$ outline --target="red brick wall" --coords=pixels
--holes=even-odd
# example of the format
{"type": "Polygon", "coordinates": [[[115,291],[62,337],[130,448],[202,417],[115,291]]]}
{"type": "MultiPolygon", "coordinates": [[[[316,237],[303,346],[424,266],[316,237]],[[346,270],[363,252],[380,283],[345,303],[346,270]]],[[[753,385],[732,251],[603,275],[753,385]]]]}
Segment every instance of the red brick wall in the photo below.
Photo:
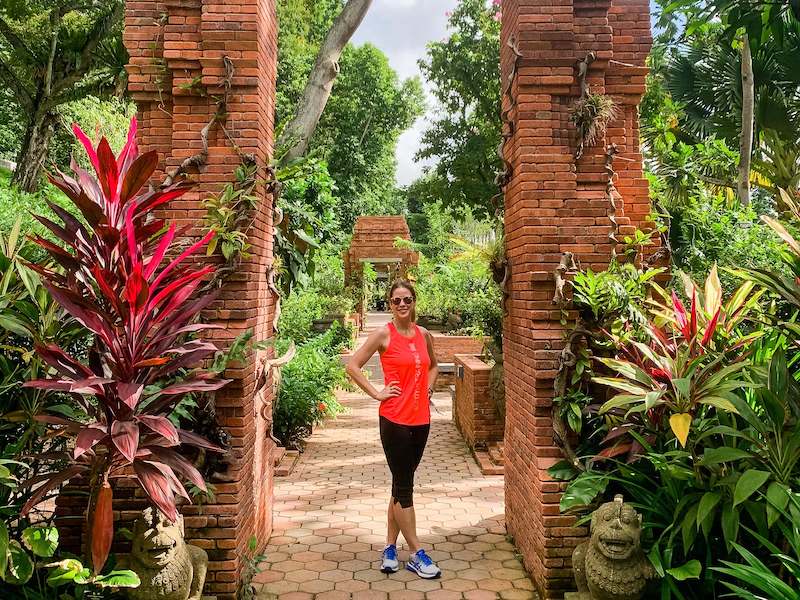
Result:
{"type": "Polygon", "coordinates": [[[573,586],[569,556],[587,529],[573,527],[574,519],[559,515],[560,484],[549,479],[546,469],[562,457],[554,442],[551,417],[553,386],[563,334],[559,312],[553,305],[553,273],[564,251],[575,252],[583,267],[605,268],[611,255],[609,206],[605,197],[604,146],[615,142],[620,149],[614,167],[618,174],[617,218],[623,233],[644,222],[649,211],[647,182],[643,179],[638,139],[637,105],[644,90],[646,70],[643,65],[651,44],[648,0],[503,0],[501,63],[504,85],[516,60],[509,42],[515,39],[522,54],[513,86],[514,105],[504,97],[504,108],[510,109],[515,130],[504,151],[514,171],[505,194],[506,244],[511,271],[509,313],[505,320],[504,343],[507,411],[505,445],[507,524],[543,599],[557,598],[573,586]],[[618,119],[609,127],[606,137],[575,163],[576,135],[568,113],[579,93],[576,64],[592,50],[598,55],[587,77],[593,91],[611,94],[620,109],[618,119]]]}
{"type": "Polygon", "coordinates": [[[461,367],[461,376],[456,375],[455,382],[455,394],[453,412],[453,419],[469,447],[473,447],[477,444],[503,440],[504,433],[503,424],[498,415],[495,407],[489,396],[489,379],[491,367],[477,356],[461,354],[455,356],[454,360],[457,370],[461,367]]]}
{"type": "MultiPolygon", "coordinates": [[[[216,99],[223,95],[224,57],[230,58],[234,68],[224,128],[215,125],[210,132],[208,163],[190,177],[198,183],[196,189],[171,205],[165,215],[179,224],[197,225],[188,235],[194,239],[203,232],[203,199],[234,179],[233,173],[241,160],[237,150],[256,156],[262,181],[272,152],[277,43],[277,25],[274,0],[128,0],[124,41],[130,54],[129,89],[139,108],[141,149],[157,149],[162,157],[162,169],[172,171],[184,158],[202,150],[200,132],[217,109],[216,99]]],[[[266,543],[272,528],[272,443],[268,435],[270,423],[260,416],[262,404],[268,405],[265,414],[271,414],[271,392],[256,391],[257,361],[253,356],[240,367],[225,374],[234,381],[216,396],[217,418],[231,435],[231,483],[215,483],[216,498],[212,504],[185,507],[187,536],[209,552],[210,568],[205,594],[233,598],[249,539],[255,535],[261,545],[266,543]]],[[[220,346],[246,329],[254,329],[256,339],[270,338],[274,301],[267,287],[267,271],[272,259],[272,201],[261,184],[256,188],[260,201],[249,237],[251,257],[227,280],[220,300],[204,317],[225,326],[214,335],[220,346]]]]}
{"type": "Polygon", "coordinates": [[[456,354],[481,354],[484,343],[482,340],[469,336],[453,336],[447,335],[437,332],[432,332],[434,351],[436,358],[439,363],[453,363],[456,354]]]}

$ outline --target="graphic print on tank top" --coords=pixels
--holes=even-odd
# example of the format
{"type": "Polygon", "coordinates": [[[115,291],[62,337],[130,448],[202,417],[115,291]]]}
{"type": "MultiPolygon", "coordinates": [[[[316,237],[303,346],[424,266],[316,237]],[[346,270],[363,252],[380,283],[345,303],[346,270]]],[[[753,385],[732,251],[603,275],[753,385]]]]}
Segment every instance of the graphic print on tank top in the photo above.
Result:
{"type": "Polygon", "coordinates": [[[408,338],[401,335],[394,325],[389,323],[390,338],[389,345],[380,358],[384,374],[384,383],[397,382],[401,390],[400,395],[385,401],[380,404],[379,414],[396,423],[410,425],[428,424],[430,420],[430,407],[427,401],[428,373],[430,362],[426,341],[420,329],[414,325],[415,334],[413,338],[408,338]]]}

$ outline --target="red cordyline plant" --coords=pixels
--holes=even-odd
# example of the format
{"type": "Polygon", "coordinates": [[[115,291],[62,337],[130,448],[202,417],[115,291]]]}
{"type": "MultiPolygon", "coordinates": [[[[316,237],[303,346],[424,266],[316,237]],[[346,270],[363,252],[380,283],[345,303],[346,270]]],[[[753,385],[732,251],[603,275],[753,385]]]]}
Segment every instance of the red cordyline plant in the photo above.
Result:
{"type": "Polygon", "coordinates": [[[183,181],[157,190],[143,190],[158,165],[155,151],[139,155],[136,140],[136,119],[132,120],[126,144],[117,158],[104,137],[95,148],[78,126],[72,128],[88,153],[96,178],[73,162],[74,178],[60,172],[49,179],[76,205],[88,226],[58,206],[49,204],[62,223],[35,217],[64,244],[56,245],[38,236],[33,239],[63,268],[63,273],[32,264],[57,302],[96,337],[85,364],[55,345],[37,346],[36,351],[57,374],[54,378],[29,381],[25,386],[71,394],[88,418],[74,421],[51,413],[40,418],[52,426],[52,434],[72,437],[75,450],[67,456],[53,457],[53,472],[35,477],[26,485],[39,486],[22,510],[25,515],[49,492],[76,476],[88,478],[92,492],[89,506],[92,564],[97,574],[108,557],[113,533],[111,480],[129,468],[152,503],[173,521],[177,518],[176,496],[189,499],[181,478],[205,490],[203,477],[178,450],[182,444],[220,450],[197,435],[175,427],[168,417],[185,394],[217,390],[227,383],[206,370],[190,370],[218,350],[211,342],[188,338],[193,334],[216,326],[194,322],[199,313],[215,299],[213,293],[197,298],[195,292],[214,267],[197,267],[188,259],[210,241],[212,232],[182,251],[173,253],[175,240],[187,231],[152,216],[153,210],[184,194],[191,187],[183,181]]]}
{"type": "Polygon", "coordinates": [[[719,410],[736,412],[734,391],[748,385],[740,376],[747,365],[747,352],[741,349],[756,338],[760,332],[740,336],[737,329],[750,310],[756,305],[762,292],[753,293],[754,283],[746,281],[727,302],[723,303],[721,285],[714,266],[702,289],[687,278],[686,292],[691,301],[688,309],[673,291],[671,295],[654,285],[666,302],[656,304],[647,331],[650,338],[649,343],[633,341],[619,347],[619,359],[597,359],[616,373],[618,377],[597,377],[592,380],[620,392],[600,408],[601,413],[614,414],[623,421],[611,430],[603,442],[613,444],[600,454],[607,458],[638,448],[636,441],[626,441],[626,434],[641,424],[657,430],[667,424],[681,445],[685,447],[693,419],[703,407],[713,407],[719,410]]]}

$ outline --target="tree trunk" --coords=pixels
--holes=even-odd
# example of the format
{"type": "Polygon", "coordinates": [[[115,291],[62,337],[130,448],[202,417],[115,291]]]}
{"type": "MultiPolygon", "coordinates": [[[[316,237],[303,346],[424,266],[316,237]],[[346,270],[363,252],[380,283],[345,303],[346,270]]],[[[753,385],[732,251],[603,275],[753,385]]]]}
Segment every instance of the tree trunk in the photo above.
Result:
{"type": "Polygon", "coordinates": [[[304,155],[331,93],[333,83],[339,71],[338,61],[344,48],[362,21],[373,0],[349,0],[336,19],[327,34],[321,46],[302,96],[292,121],[285,128],[277,144],[280,153],[286,151],[280,162],[284,165],[304,155]]]}
{"type": "Polygon", "coordinates": [[[49,113],[43,115],[36,113],[30,122],[26,130],[22,146],[16,160],[17,165],[11,182],[26,192],[33,192],[37,190],[40,182],[41,172],[46,159],[50,140],[54,132],[55,116],[49,113]]]}
{"type": "Polygon", "coordinates": [[[740,141],[740,157],[738,169],[738,194],[741,204],[745,206],[749,205],[751,192],[750,180],[751,160],[753,147],[754,125],[754,83],[751,48],[749,42],[749,37],[746,33],[742,39],[741,62],[742,94],[742,119],[740,141]]]}

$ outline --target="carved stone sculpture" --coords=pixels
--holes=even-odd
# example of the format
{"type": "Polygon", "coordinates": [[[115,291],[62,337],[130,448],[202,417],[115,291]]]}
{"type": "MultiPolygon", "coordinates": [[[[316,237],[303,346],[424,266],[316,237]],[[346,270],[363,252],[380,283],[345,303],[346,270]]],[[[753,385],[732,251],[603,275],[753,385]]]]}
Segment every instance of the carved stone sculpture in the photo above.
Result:
{"type": "Polygon", "coordinates": [[[137,520],[134,526],[131,554],[126,559],[126,567],[137,573],[141,580],[141,586],[126,591],[130,600],[200,600],[205,582],[208,563],[208,557],[205,550],[185,543],[183,519],[179,514],[175,523],[171,523],[161,512],[153,508],[146,508],[137,520]]]}
{"type": "Polygon", "coordinates": [[[579,545],[573,553],[573,569],[578,592],[565,595],[568,600],[641,600],[648,580],[655,577],[655,572],[640,546],[641,517],[631,505],[624,503],[621,495],[617,495],[613,501],[600,506],[592,515],[590,540],[579,545]]]}

